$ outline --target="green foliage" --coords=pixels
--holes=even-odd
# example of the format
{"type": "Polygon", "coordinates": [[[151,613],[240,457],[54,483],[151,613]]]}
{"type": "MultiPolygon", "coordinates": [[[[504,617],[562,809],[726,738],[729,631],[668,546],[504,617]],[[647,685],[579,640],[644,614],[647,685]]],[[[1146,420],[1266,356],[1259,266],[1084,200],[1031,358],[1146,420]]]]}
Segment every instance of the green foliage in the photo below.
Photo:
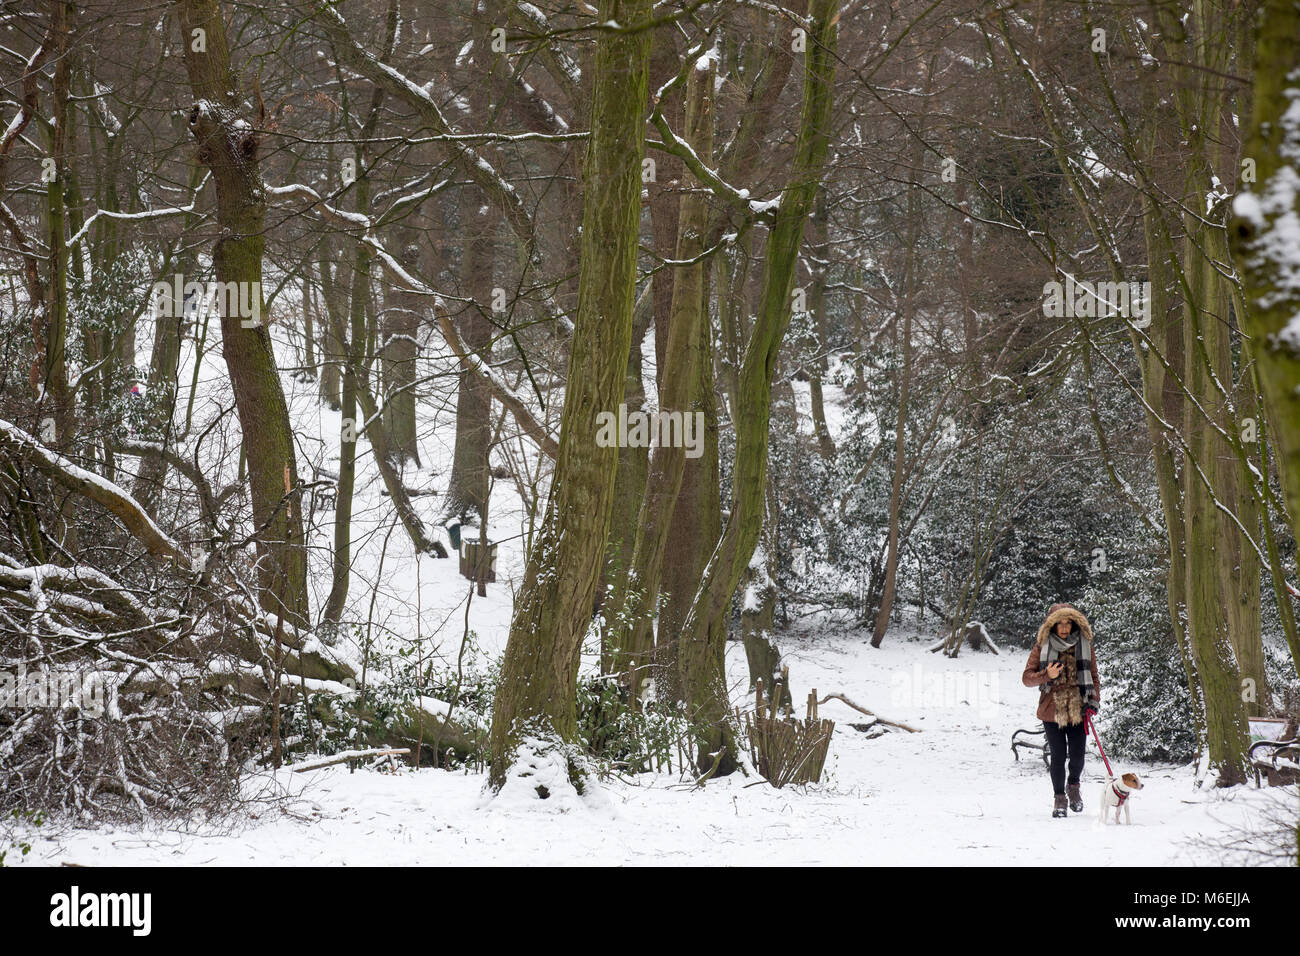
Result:
{"type": "MultiPolygon", "coordinates": [[[[96,270],[90,280],[71,274],[68,292],[69,326],[80,333],[72,337],[70,353],[75,363],[84,369],[100,366],[107,354],[120,349],[129,336],[134,336],[138,323],[149,319],[150,261],[141,249],[132,249],[96,270]]],[[[88,420],[83,427],[120,438],[133,430],[146,440],[157,440],[160,436],[145,429],[145,423],[152,420],[149,415],[162,396],[129,396],[130,387],[143,373],[135,367],[109,362],[99,367],[94,376],[100,391],[97,402],[83,412],[88,420]]]]}
{"type": "Polygon", "coordinates": [[[0,825],[0,867],[4,867],[9,853],[16,851],[23,857],[27,856],[32,848],[28,838],[31,831],[43,825],[45,818],[43,811],[14,809],[0,825]]]}
{"type": "MultiPolygon", "coordinates": [[[[408,724],[408,711],[422,697],[451,703],[455,722],[468,726],[487,726],[500,674],[500,661],[480,651],[477,634],[471,631],[466,639],[459,676],[455,659],[421,657],[415,645],[405,645],[392,655],[373,648],[368,652],[367,684],[351,699],[334,694],[314,693],[285,706],[283,728],[285,739],[299,738],[311,752],[329,755],[366,746],[366,738],[384,730],[394,731],[408,724]]],[[[448,767],[462,766],[461,759],[452,753],[441,756],[448,767]]],[[[485,752],[468,757],[466,762],[479,763],[487,758],[485,752]]]]}
{"type": "Polygon", "coordinates": [[[1099,577],[1086,589],[1080,603],[1097,633],[1097,654],[1102,686],[1102,706],[1098,724],[1109,753],[1114,756],[1147,761],[1189,762],[1195,756],[1197,719],[1181,658],[1171,627],[1162,570],[1153,562],[1149,568],[1120,564],[1104,581],[1099,577]]]}
{"type": "Polygon", "coordinates": [[[638,773],[671,771],[680,768],[681,758],[689,759],[690,725],[679,710],[650,701],[640,710],[629,705],[626,691],[614,676],[596,676],[579,682],[577,703],[578,731],[582,746],[595,761],[596,772],[601,776],[607,776],[615,771],[638,773]]]}

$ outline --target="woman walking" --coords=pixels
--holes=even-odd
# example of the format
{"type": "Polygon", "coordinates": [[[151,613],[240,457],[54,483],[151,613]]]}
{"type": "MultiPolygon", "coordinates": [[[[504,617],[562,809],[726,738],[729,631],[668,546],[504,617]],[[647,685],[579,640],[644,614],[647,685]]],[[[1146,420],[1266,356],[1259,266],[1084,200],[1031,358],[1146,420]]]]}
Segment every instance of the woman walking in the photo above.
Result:
{"type": "Polygon", "coordinates": [[[1066,817],[1066,802],[1075,813],[1084,810],[1079,785],[1086,752],[1085,714],[1098,712],[1100,687],[1092,630],[1085,616],[1070,604],[1060,603],[1052,606],[1038,633],[1021,680],[1027,686],[1040,688],[1037,716],[1044,724],[1050,755],[1050,773],[1054,794],[1053,818],[1066,817]]]}

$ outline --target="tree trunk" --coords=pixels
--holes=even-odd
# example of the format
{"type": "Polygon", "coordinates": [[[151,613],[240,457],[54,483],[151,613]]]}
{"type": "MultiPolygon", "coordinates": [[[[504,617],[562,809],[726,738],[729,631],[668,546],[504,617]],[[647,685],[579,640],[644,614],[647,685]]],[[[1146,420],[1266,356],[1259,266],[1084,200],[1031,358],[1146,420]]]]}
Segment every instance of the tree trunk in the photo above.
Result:
{"type": "MultiPolygon", "coordinates": [[[[1234,642],[1234,617],[1222,597],[1241,584],[1234,570],[1245,558],[1239,528],[1218,506],[1237,507],[1237,463],[1232,447],[1220,432],[1236,432],[1230,392],[1234,380],[1229,327],[1230,291],[1219,264],[1228,260],[1225,228],[1197,208],[1213,190],[1216,157],[1222,163],[1235,163],[1235,157],[1214,133],[1219,130],[1221,111],[1230,105],[1221,88],[1195,83],[1191,70],[1181,64],[1173,69],[1183,84],[1173,96],[1187,155],[1183,191],[1184,212],[1181,263],[1184,280],[1183,317],[1184,388],[1195,401],[1186,403],[1183,422],[1184,462],[1185,561],[1188,579],[1186,613],[1189,638],[1202,692],[1207,752],[1219,785],[1238,784],[1246,779],[1247,728],[1239,665],[1234,642]]],[[[1189,17],[1179,18],[1171,9],[1159,12],[1166,35],[1192,54],[1196,65],[1224,72],[1232,67],[1230,17],[1242,14],[1198,6],[1189,17]]]]}
{"type": "Polygon", "coordinates": [[[892,612],[895,597],[899,559],[902,500],[907,473],[906,433],[912,372],[912,332],[915,279],[915,230],[916,216],[913,186],[909,193],[909,223],[904,273],[904,293],[901,305],[902,314],[901,345],[903,360],[899,374],[898,405],[895,423],[895,455],[890,497],[887,551],[881,600],[875,621],[871,646],[879,648],[886,632],[892,612]]]}
{"type": "MultiPolygon", "coordinates": [[[[447,520],[461,518],[471,513],[481,515],[486,506],[491,430],[491,390],[486,380],[462,362],[456,401],[456,426],[452,468],[443,505],[443,516],[447,520]]],[[[493,327],[487,315],[493,297],[495,254],[492,233],[498,214],[490,204],[485,207],[477,191],[467,191],[461,202],[462,227],[465,231],[462,273],[466,293],[473,301],[465,304],[457,321],[464,344],[485,363],[491,359],[493,327]]]]}
{"type": "Polygon", "coordinates": [[[625,30],[600,32],[596,44],[591,122],[584,172],[585,195],[577,312],[561,422],[559,448],[547,510],[530,551],[506,649],[489,738],[491,786],[502,786],[523,735],[534,733],[570,740],[576,735],[576,685],[581,646],[587,632],[609,524],[618,456],[617,449],[596,444],[597,414],[615,412],[623,398],[633,313],[645,130],[644,111],[648,96],[649,32],[640,27],[651,12],[651,0],[601,0],[600,20],[616,19],[625,30]]]}
{"type": "MultiPolygon", "coordinates": [[[[669,153],[658,153],[653,156],[655,171],[654,180],[645,184],[649,199],[651,239],[656,256],[664,259],[681,258],[675,254],[681,239],[679,219],[684,199],[685,170],[680,159],[669,153]]],[[[662,389],[665,371],[667,367],[668,342],[677,269],[662,268],[651,279],[651,289],[655,346],[655,372],[657,389],[662,389]]],[[[676,46],[676,32],[670,28],[657,31],[654,43],[652,66],[652,81],[661,84],[679,72],[681,63],[676,46]]],[[[659,107],[674,129],[681,128],[685,107],[677,86],[667,92],[659,107]]]]}
{"type": "Polygon", "coordinates": [[[717,757],[719,775],[736,767],[734,736],[728,722],[729,704],[721,663],[726,647],[707,644],[710,624],[724,613],[757,542],[765,508],[767,452],[772,380],[778,351],[792,313],[791,294],[804,227],[816,193],[827,150],[831,114],[838,16],[833,0],[810,0],[803,104],[790,181],[785,189],[767,239],[762,297],[738,379],[737,399],[732,410],[737,432],[731,517],[713,552],[682,633],[681,657],[688,710],[703,730],[698,742],[698,758],[706,771],[717,757]]]}
{"type": "Polygon", "coordinates": [[[380,325],[380,351],[384,407],[383,416],[394,454],[399,462],[420,465],[417,443],[416,395],[413,387],[417,377],[419,319],[423,297],[397,290],[389,295],[380,325]]]}
{"type": "MultiPolygon", "coordinates": [[[[335,497],[334,536],[331,589],[321,616],[327,636],[334,636],[346,604],[350,585],[352,505],[354,500],[358,435],[357,408],[358,379],[367,373],[365,358],[367,315],[370,299],[370,254],[367,245],[358,241],[353,253],[350,297],[350,329],[345,348],[347,357],[342,376],[339,472],[335,497]]],[[[369,199],[369,181],[364,175],[356,182],[356,199],[358,211],[366,211],[369,199]]],[[[383,427],[381,422],[373,422],[371,428],[383,427]]]]}
{"type": "MultiPolygon", "coordinates": [[[[612,511],[602,575],[594,601],[593,614],[603,613],[606,623],[602,634],[601,663],[602,674],[610,674],[618,670],[616,647],[623,624],[611,618],[621,616],[622,588],[631,565],[636,541],[637,525],[649,470],[649,451],[646,447],[628,445],[620,448],[612,511]]],[[[641,345],[653,319],[653,305],[649,294],[643,292],[634,310],[633,328],[628,356],[624,400],[629,410],[641,410],[646,406],[641,345]]],[[[668,281],[657,278],[654,282],[668,281]]]]}
{"type": "MultiPolygon", "coordinates": [[[[769,475],[768,508],[765,517],[761,543],[748,565],[743,583],[744,591],[741,613],[741,636],[747,658],[750,691],[754,690],[760,678],[769,695],[775,686],[776,677],[780,671],[781,655],[774,638],[777,589],[773,577],[772,559],[778,545],[776,530],[778,509],[775,483],[769,475]]],[[[791,698],[786,687],[783,702],[791,698]]]]}
{"type": "MultiPolygon", "coordinates": [[[[1294,187],[1300,174],[1300,127],[1283,119],[1291,114],[1300,91],[1300,48],[1295,39],[1300,33],[1300,7],[1287,0],[1262,0],[1259,11],[1252,120],[1244,154],[1256,161],[1256,184],[1244,184],[1234,204],[1229,234],[1246,301],[1244,329],[1250,335],[1286,507],[1293,533],[1300,537],[1300,342],[1293,333],[1294,317],[1300,313],[1300,283],[1296,282],[1295,248],[1283,232],[1300,212],[1300,196],[1294,187]]],[[[1293,622],[1287,633],[1296,667],[1300,669],[1293,622]]],[[[1280,587],[1278,599],[1290,616],[1290,596],[1280,587]]],[[[1297,822],[1296,849],[1300,861],[1300,826],[1297,822]]],[[[1269,550],[1275,552],[1270,533],[1269,550]]]]}
{"type": "Polygon", "coordinates": [[[809,302],[815,334],[813,359],[809,368],[811,416],[820,454],[826,461],[832,461],[836,454],[836,446],[827,426],[823,389],[823,377],[829,367],[828,356],[828,327],[826,311],[827,258],[830,250],[827,241],[829,227],[826,190],[824,186],[819,191],[810,224],[813,228],[818,260],[813,266],[809,302]]]}
{"type": "MultiPolygon", "coordinates": [[[[185,324],[188,318],[183,300],[171,302],[170,314],[153,316],[154,333],[146,391],[145,438],[158,440],[166,450],[173,444],[173,420],[178,389],[178,377],[181,348],[186,332],[185,324]]],[[[134,497],[152,515],[167,473],[166,459],[163,454],[141,458],[138,474],[132,489],[134,497]]],[[[195,258],[178,242],[182,254],[178,257],[168,256],[168,262],[176,273],[187,276],[193,272],[195,258]]],[[[197,167],[191,172],[189,192],[192,196],[199,184],[199,171],[197,167]]],[[[185,215],[182,235],[187,234],[197,218],[193,212],[185,215]]]]}
{"type": "Polygon", "coordinates": [[[257,549],[261,599],[267,610],[283,616],[291,626],[302,627],[308,623],[306,565],[295,453],[286,401],[281,386],[261,297],[265,200],[258,159],[259,137],[253,125],[239,115],[240,98],[231,66],[223,17],[217,0],[182,0],[179,4],[185,64],[196,101],[189,114],[189,127],[197,143],[199,161],[211,169],[217,193],[217,220],[223,234],[213,250],[216,279],[247,291],[261,321],[254,325],[237,315],[221,315],[223,353],[231,378],[247,461],[257,549]],[[195,30],[201,30],[207,52],[195,51],[195,30]]]}
{"type": "MultiPolygon", "coordinates": [[[[697,377],[692,363],[696,356],[697,328],[705,322],[704,265],[699,261],[674,270],[668,337],[660,362],[659,415],[682,417],[682,430],[675,441],[655,446],[635,527],[635,542],[630,568],[618,588],[616,619],[611,625],[614,671],[627,673],[634,698],[638,694],[642,670],[650,664],[653,645],[653,621],[661,583],[663,563],[687,455],[684,430],[692,410],[691,396],[697,377]]],[[[685,139],[706,164],[712,163],[714,61],[710,58],[692,70],[687,82],[685,139]]],[[[675,257],[678,261],[694,260],[702,255],[708,208],[701,192],[689,192],[682,197],[675,257]]]]}
{"type": "MultiPolygon", "coordinates": [[[[680,654],[680,635],[713,548],[722,533],[718,407],[715,386],[712,328],[707,320],[697,324],[691,364],[694,372],[688,411],[702,414],[704,423],[703,453],[700,457],[686,459],[675,505],[664,562],[661,586],[663,597],[659,615],[655,653],[657,698],[664,701],[683,702],[680,654]]],[[[727,638],[724,618],[721,614],[708,624],[708,645],[721,647],[727,638]]],[[[708,289],[713,273],[706,262],[704,305],[707,318],[708,289]]]]}
{"type": "MultiPolygon", "coordinates": [[[[46,186],[46,208],[48,232],[49,274],[43,308],[33,310],[36,362],[32,369],[32,385],[38,393],[43,440],[62,452],[68,452],[75,433],[75,406],[67,370],[68,272],[65,190],[69,172],[67,150],[71,117],[70,102],[70,59],[67,49],[72,7],[66,0],[55,0],[51,5],[51,32],[54,42],[51,55],[54,60],[53,93],[53,120],[50,138],[50,156],[54,164],[54,176],[46,186]]],[[[63,511],[67,547],[75,548],[76,522],[69,501],[63,511]]]]}
{"type": "Polygon", "coordinates": [[[324,321],[320,323],[320,344],[321,368],[319,380],[319,398],[332,410],[340,410],[342,406],[341,387],[342,367],[345,361],[343,345],[337,340],[335,331],[337,323],[341,325],[344,306],[332,263],[331,241],[328,237],[322,241],[319,263],[321,294],[324,321]]]}

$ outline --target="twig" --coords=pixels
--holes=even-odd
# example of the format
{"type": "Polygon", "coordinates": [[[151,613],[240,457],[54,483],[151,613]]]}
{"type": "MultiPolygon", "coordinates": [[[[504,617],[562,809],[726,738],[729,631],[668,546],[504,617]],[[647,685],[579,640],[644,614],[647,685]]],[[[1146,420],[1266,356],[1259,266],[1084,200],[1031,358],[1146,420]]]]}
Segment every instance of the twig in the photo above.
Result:
{"type": "Polygon", "coordinates": [[[713,763],[708,771],[694,781],[696,788],[702,788],[705,782],[712,777],[719,767],[721,758],[726,748],[722,748],[715,753],[713,763]]]}
{"type": "Polygon", "coordinates": [[[879,723],[905,730],[912,733],[921,733],[919,729],[900,723],[888,720],[857,704],[841,693],[831,693],[820,699],[819,704],[823,704],[833,698],[841,701],[856,710],[868,716],[875,718],[879,723]]]}

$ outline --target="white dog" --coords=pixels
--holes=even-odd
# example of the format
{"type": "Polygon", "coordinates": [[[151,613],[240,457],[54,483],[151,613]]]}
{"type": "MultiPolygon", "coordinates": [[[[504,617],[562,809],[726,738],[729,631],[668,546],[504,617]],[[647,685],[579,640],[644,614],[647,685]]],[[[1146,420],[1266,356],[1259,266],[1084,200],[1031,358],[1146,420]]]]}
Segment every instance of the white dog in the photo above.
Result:
{"type": "Polygon", "coordinates": [[[1131,812],[1129,800],[1133,792],[1143,788],[1137,774],[1129,772],[1117,779],[1112,777],[1103,787],[1100,800],[1100,821],[1104,824],[1109,823],[1110,811],[1114,810],[1114,822],[1118,825],[1120,809],[1123,809],[1126,824],[1131,824],[1131,812]]]}

